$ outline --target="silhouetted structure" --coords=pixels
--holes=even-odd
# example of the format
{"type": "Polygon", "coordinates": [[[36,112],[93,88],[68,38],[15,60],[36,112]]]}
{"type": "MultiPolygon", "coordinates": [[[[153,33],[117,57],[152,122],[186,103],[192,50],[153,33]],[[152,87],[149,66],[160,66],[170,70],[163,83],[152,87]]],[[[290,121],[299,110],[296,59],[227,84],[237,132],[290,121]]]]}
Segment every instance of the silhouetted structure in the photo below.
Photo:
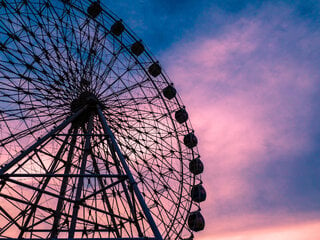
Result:
{"type": "Polygon", "coordinates": [[[198,142],[190,123],[188,114],[176,90],[165,75],[161,66],[146,49],[144,45],[119,18],[98,1],[75,1],[71,0],[51,1],[1,1],[0,50],[0,97],[1,137],[0,200],[0,239],[7,239],[193,239],[192,232],[204,229],[204,220],[200,212],[200,203],[207,198],[200,176],[204,169],[196,147],[198,142]]]}

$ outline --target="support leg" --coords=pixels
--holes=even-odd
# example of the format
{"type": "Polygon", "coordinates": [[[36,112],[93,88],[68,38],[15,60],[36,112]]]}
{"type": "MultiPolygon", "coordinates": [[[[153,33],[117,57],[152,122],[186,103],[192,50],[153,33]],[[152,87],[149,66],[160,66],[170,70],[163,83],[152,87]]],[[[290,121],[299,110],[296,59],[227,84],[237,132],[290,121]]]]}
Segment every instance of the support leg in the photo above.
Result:
{"type": "Polygon", "coordinates": [[[146,204],[142,195],[136,183],[124,157],[120,149],[110,128],[107,123],[106,119],[102,111],[101,110],[100,106],[97,106],[97,109],[100,120],[102,124],[103,129],[106,135],[110,138],[112,145],[114,148],[117,154],[121,164],[124,169],[125,172],[128,177],[130,183],[137,198],[148,221],[156,239],[162,240],[162,237],[158,229],[157,225],[156,225],[147,205],[146,204]]]}
{"type": "Polygon", "coordinates": [[[70,123],[74,120],[80,115],[87,109],[87,106],[86,106],[81,109],[68,118],[62,123],[47,134],[43,137],[41,138],[35,143],[26,150],[24,151],[15,158],[12,160],[10,162],[0,169],[0,175],[1,175],[7,172],[9,169],[17,164],[25,157],[31,152],[33,151],[51,137],[55,135],[55,134],[59,132],[63,129],[70,123]]]}
{"type": "MultiPolygon", "coordinates": [[[[66,165],[65,163],[65,167],[64,176],[61,185],[60,193],[59,195],[63,197],[65,197],[67,185],[68,183],[68,177],[69,171],[70,173],[72,159],[77,138],[76,133],[77,135],[78,129],[79,128],[75,128],[73,132],[73,135],[71,140],[66,165]]],[[[58,234],[58,229],[62,213],[63,202],[64,202],[62,197],[58,201],[55,214],[54,221],[51,232],[51,237],[49,238],[57,238],[58,234]]]]}
{"type": "MultiPolygon", "coordinates": [[[[78,183],[76,191],[75,201],[76,201],[73,208],[73,212],[71,222],[68,239],[74,239],[74,236],[77,222],[77,218],[80,205],[81,195],[83,187],[84,180],[83,176],[82,176],[78,178],[78,183]]],[[[92,134],[93,128],[93,114],[91,114],[89,118],[88,124],[87,131],[85,135],[85,143],[83,156],[81,164],[80,173],[80,175],[83,175],[85,172],[87,160],[87,158],[91,151],[91,143],[90,139],[92,134]]]]}
{"type": "MultiPolygon", "coordinates": [[[[19,236],[20,239],[23,235],[28,226],[29,223],[35,213],[36,209],[36,207],[35,207],[39,202],[41,198],[43,192],[42,191],[38,191],[40,192],[37,192],[36,198],[34,202],[35,205],[32,205],[29,212],[29,209],[28,211],[29,206],[29,204],[24,211],[26,213],[28,212],[28,216],[21,229],[19,236]]],[[[67,135],[58,152],[48,173],[51,174],[53,173],[56,168],[56,167],[65,147],[65,146],[67,143],[69,135],[67,135]]],[[[50,180],[50,178],[48,177],[42,180],[43,183],[41,189],[44,190],[47,186],[50,180]]]]}

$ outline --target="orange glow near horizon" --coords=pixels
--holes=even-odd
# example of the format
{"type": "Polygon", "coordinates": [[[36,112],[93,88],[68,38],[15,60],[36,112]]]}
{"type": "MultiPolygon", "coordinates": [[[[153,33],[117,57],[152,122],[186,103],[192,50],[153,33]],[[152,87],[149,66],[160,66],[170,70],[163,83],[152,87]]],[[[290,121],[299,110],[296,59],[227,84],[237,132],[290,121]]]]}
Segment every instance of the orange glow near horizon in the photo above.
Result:
{"type": "Polygon", "coordinates": [[[197,237],[198,240],[213,240],[211,239],[218,240],[290,240],[315,240],[319,238],[320,234],[320,221],[313,221],[315,222],[310,222],[298,224],[286,225],[280,226],[276,226],[265,228],[250,229],[245,231],[233,232],[221,234],[206,234],[200,237],[197,237]]]}

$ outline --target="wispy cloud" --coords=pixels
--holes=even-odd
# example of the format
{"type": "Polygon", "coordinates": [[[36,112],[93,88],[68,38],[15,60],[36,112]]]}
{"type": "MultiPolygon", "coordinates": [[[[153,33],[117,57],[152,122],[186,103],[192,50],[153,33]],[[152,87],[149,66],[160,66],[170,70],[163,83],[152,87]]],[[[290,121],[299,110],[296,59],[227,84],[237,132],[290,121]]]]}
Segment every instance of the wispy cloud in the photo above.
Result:
{"type": "Polygon", "coordinates": [[[191,115],[192,121],[200,140],[200,150],[206,166],[204,181],[208,190],[208,201],[204,208],[209,227],[219,221],[219,217],[229,216],[231,225],[233,217],[255,214],[258,218],[273,210],[275,223],[278,214],[292,216],[302,211],[311,212],[320,210],[320,204],[315,203],[320,196],[318,181],[316,175],[309,175],[310,167],[320,167],[313,161],[319,157],[319,143],[315,141],[320,129],[317,123],[319,95],[320,72],[318,68],[320,31],[312,28],[309,21],[300,17],[289,5],[267,4],[256,10],[256,14],[245,14],[238,20],[225,26],[220,35],[213,37],[199,36],[176,45],[175,49],[164,54],[170,58],[165,64],[170,75],[174,80],[191,115]]]}
{"type": "MultiPolygon", "coordinates": [[[[216,240],[271,240],[269,239],[276,240],[283,240],[287,239],[294,240],[313,240],[318,239],[320,232],[320,222],[314,221],[316,222],[310,222],[299,224],[283,225],[285,226],[268,227],[261,229],[247,230],[245,231],[231,232],[219,235],[215,235],[214,238],[216,240]]],[[[211,240],[213,236],[207,237],[200,237],[199,240],[211,240]]]]}

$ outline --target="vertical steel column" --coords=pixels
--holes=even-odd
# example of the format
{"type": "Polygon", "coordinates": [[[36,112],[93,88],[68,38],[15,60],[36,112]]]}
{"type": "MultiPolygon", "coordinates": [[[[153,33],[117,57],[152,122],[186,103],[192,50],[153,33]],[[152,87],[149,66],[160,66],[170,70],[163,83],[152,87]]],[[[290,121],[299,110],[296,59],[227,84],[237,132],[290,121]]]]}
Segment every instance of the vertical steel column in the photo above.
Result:
{"type": "Polygon", "coordinates": [[[156,239],[161,240],[163,239],[156,224],[155,223],[153,218],[149,210],[148,206],[147,206],[134,178],[120,149],[110,128],[107,123],[105,116],[103,114],[99,105],[97,105],[97,109],[100,120],[102,124],[103,129],[106,135],[108,135],[110,138],[121,163],[125,171],[131,185],[132,186],[137,198],[148,221],[156,239]]]}
{"type": "MultiPolygon", "coordinates": [[[[44,181],[44,182],[41,188],[42,191],[39,191],[37,195],[36,199],[31,207],[31,211],[30,211],[26,220],[24,223],[24,224],[19,235],[19,238],[22,238],[32,217],[36,210],[36,206],[37,206],[42,196],[43,192],[42,192],[47,186],[48,185],[51,178],[49,177],[47,177],[44,181]]],[[[55,155],[54,161],[52,165],[50,170],[47,172],[51,175],[54,171],[58,163],[58,161],[63,153],[63,151],[66,145],[71,132],[71,129],[70,129],[61,146],[56,156],[55,155]]],[[[26,207],[25,211],[27,209],[26,207]]]]}
{"type": "MultiPolygon", "coordinates": [[[[143,236],[143,234],[139,225],[136,212],[135,211],[135,207],[133,203],[130,198],[129,192],[125,183],[123,182],[121,182],[122,187],[128,202],[129,207],[134,219],[136,228],[137,228],[138,233],[139,237],[143,236]]],[[[115,162],[115,166],[119,175],[123,174],[122,173],[118,163],[117,155],[114,148],[110,138],[107,138],[108,145],[109,145],[112,158],[115,162]]],[[[134,200],[134,196],[132,194],[132,196],[134,200]]]]}
{"type": "MultiPolygon", "coordinates": [[[[76,193],[75,200],[71,222],[68,239],[74,239],[75,230],[77,222],[77,218],[80,205],[82,188],[83,188],[84,178],[83,176],[80,176],[78,182],[77,190],[76,193]]],[[[89,117],[87,130],[85,134],[85,143],[83,156],[80,168],[80,173],[78,174],[82,175],[85,173],[87,160],[88,155],[91,153],[91,144],[90,139],[92,134],[93,128],[93,113],[91,113],[89,117]]]]}
{"type": "MultiPolygon", "coordinates": [[[[65,164],[65,168],[64,175],[61,185],[59,196],[63,197],[65,196],[68,182],[68,175],[70,171],[72,163],[72,160],[76,143],[78,130],[78,127],[75,127],[73,131],[73,135],[70,144],[67,160],[65,164]]],[[[56,209],[53,226],[52,226],[50,238],[54,238],[53,239],[57,238],[59,231],[58,229],[62,212],[63,202],[64,202],[63,198],[59,198],[56,209]]]]}
{"type": "MultiPolygon", "coordinates": [[[[101,193],[103,194],[102,200],[103,199],[107,205],[108,211],[112,214],[111,216],[111,220],[115,228],[116,235],[119,239],[121,237],[118,229],[117,228],[116,220],[115,219],[113,215],[114,213],[107,195],[106,191],[105,190],[101,193]]],[[[100,175],[100,171],[96,160],[94,156],[92,156],[93,164],[94,169],[96,174],[100,175]]],[[[102,189],[106,188],[103,182],[101,177],[98,177],[98,181],[102,189]]]]}

